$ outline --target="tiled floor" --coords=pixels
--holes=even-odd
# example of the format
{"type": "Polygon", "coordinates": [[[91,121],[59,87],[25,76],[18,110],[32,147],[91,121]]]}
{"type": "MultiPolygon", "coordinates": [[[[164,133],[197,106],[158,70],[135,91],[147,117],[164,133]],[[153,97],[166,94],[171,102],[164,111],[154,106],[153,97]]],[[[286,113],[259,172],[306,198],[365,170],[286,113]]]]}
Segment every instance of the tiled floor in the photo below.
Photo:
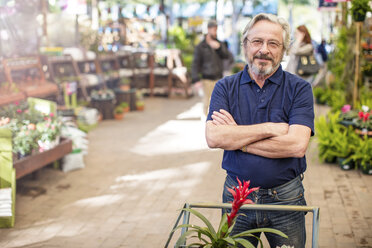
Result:
{"type": "MultiPolygon", "coordinates": [[[[100,247],[104,248],[117,247],[163,247],[174,224],[180,209],[185,202],[219,202],[224,180],[224,172],[220,167],[222,150],[208,150],[204,137],[204,121],[200,118],[202,110],[199,97],[188,99],[151,98],[147,99],[145,112],[131,112],[121,121],[104,121],[94,130],[89,133],[89,153],[85,158],[85,168],[67,173],[50,168],[40,169],[36,180],[28,176],[17,181],[16,226],[10,229],[0,229],[0,248],[19,247],[43,247],[47,248],[74,247],[100,247]]],[[[358,171],[342,171],[335,165],[320,163],[317,157],[316,139],[312,138],[307,154],[308,166],[304,181],[308,205],[320,206],[320,226],[319,247],[372,247],[372,177],[363,175],[358,171]]],[[[203,211],[216,225],[219,221],[220,212],[216,210],[203,211]]],[[[311,247],[311,214],[307,214],[308,239],[307,247],[311,247]]],[[[317,114],[324,113],[325,109],[318,107],[317,114]]]]}

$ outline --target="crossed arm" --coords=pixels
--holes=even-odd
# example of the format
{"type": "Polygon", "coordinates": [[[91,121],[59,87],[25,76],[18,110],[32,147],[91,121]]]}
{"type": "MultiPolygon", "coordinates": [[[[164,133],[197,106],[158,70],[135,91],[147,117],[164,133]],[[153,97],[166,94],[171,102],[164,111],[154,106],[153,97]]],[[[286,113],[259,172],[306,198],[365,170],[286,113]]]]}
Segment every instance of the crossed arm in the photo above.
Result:
{"type": "Polygon", "coordinates": [[[275,123],[269,122],[252,125],[237,125],[231,114],[224,110],[220,110],[219,112],[215,111],[212,116],[212,120],[206,122],[206,137],[209,148],[221,148],[227,150],[236,150],[241,149],[242,151],[269,158],[303,157],[306,151],[310,139],[311,131],[309,127],[301,125],[289,125],[286,123],[275,123]]]}

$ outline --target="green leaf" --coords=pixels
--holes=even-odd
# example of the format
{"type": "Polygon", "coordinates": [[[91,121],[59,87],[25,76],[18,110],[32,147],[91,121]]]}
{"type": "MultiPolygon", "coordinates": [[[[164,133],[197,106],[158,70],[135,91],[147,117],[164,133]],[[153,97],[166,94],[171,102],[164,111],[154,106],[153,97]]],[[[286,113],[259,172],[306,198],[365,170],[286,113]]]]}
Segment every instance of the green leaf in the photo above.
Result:
{"type": "Polygon", "coordinates": [[[198,246],[199,247],[205,245],[201,243],[192,243],[188,245],[187,246],[187,247],[198,246]]]}
{"type": "Polygon", "coordinates": [[[187,236],[191,235],[193,233],[198,231],[195,230],[188,230],[187,232],[183,233],[177,241],[175,245],[176,248],[181,246],[186,240],[187,236]]]}
{"type": "Polygon", "coordinates": [[[212,242],[212,240],[214,240],[213,236],[212,235],[207,228],[203,228],[195,225],[189,224],[183,224],[178,226],[171,232],[173,232],[178,229],[181,228],[185,227],[190,228],[192,228],[198,232],[198,237],[200,232],[202,234],[203,234],[210,238],[212,242]]]}
{"type": "Polygon", "coordinates": [[[282,232],[278,230],[271,228],[256,228],[258,229],[253,229],[242,232],[238,234],[232,236],[232,238],[237,238],[241,237],[248,236],[252,235],[252,233],[267,232],[273,233],[283,237],[286,238],[288,238],[288,236],[282,232]]]}
{"type": "Polygon", "coordinates": [[[219,238],[225,237],[229,234],[228,229],[227,215],[225,212],[222,217],[220,222],[219,227],[217,234],[217,237],[221,237],[219,238]],[[221,235],[224,234],[223,236],[221,235]]]}
{"type": "Polygon", "coordinates": [[[213,238],[213,239],[217,239],[217,235],[215,230],[212,225],[206,217],[199,212],[193,209],[184,208],[183,210],[188,211],[196,216],[203,221],[206,225],[213,238]]]}
{"type": "Polygon", "coordinates": [[[224,240],[230,244],[235,245],[235,243],[234,239],[229,236],[230,237],[223,238],[223,240],[224,240]]]}
{"type": "Polygon", "coordinates": [[[255,246],[247,240],[246,239],[238,238],[234,240],[237,242],[235,243],[238,243],[242,245],[243,247],[248,248],[255,248],[255,246]]]}

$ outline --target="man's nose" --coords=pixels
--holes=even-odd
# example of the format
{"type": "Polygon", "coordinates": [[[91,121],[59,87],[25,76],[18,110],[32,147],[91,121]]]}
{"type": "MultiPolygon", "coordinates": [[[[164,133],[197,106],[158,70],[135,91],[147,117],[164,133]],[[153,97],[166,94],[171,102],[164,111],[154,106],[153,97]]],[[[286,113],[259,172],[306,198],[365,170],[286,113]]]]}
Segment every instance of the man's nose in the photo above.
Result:
{"type": "Polygon", "coordinates": [[[263,43],[259,51],[261,51],[259,52],[265,54],[269,53],[268,45],[267,42],[263,42],[263,43]]]}

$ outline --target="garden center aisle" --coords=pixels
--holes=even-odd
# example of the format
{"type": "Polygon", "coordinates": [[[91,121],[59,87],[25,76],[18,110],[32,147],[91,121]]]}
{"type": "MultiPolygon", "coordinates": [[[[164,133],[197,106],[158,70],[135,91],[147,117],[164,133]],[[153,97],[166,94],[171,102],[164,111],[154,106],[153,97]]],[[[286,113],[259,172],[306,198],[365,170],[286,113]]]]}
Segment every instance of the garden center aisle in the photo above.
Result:
{"type": "MultiPolygon", "coordinates": [[[[201,117],[202,109],[199,97],[186,99],[147,98],[145,112],[130,112],[120,121],[102,121],[98,127],[89,133],[89,152],[85,159],[86,168],[67,173],[49,167],[40,170],[35,181],[28,176],[17,181],[16,224],[14,228],[0,230],[0,247],[46,247],[50,248],[65,247],[126,247],[131,248],[163,247],[174,224],[180,209],[185,202],[219,202],[225,173],[220,167],[222,150],[208,150],[204,137],[204,121],[201,117]]],[[[372,247],[372,178],[364,175],[357,171],[341,171],[337,166],[319,163],[317,156],[316,139],[312,138],[308,151],[308,168],[304,179],[308,204],[320,206],[321,217],[319,247],[372,247]]],[[[218,224],[220,215],[218,209],[204,212],[218,224]]],[[[312,214],[307,214],[308,242],[307,247],[311,247],[311,222],[312,214]]],[[[324,113],[325,109],[317,108],[317,113],[324,113]]]]}

